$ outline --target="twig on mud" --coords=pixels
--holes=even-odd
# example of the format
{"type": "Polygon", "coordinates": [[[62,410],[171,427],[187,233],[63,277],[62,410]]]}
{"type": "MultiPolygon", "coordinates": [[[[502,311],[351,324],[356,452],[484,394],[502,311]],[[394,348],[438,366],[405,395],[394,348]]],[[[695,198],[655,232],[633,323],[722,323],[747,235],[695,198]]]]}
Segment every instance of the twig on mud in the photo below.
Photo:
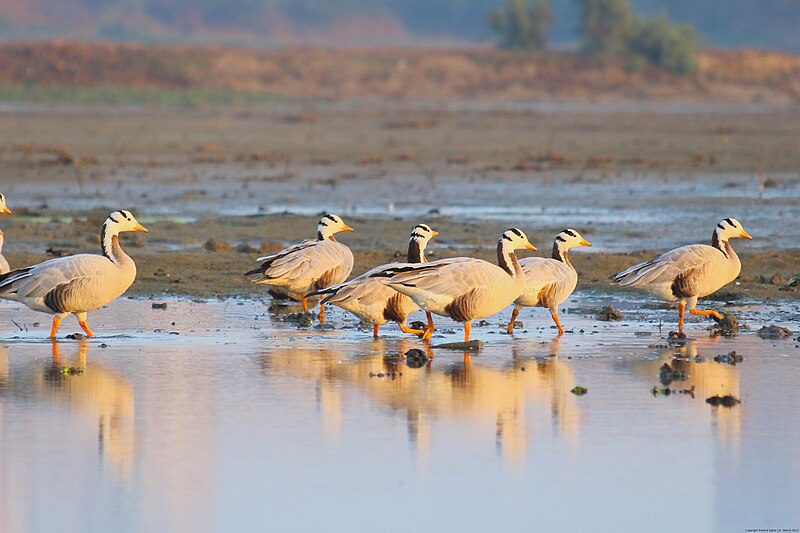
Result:
{"type": "Polygon", "coordinates": [[[12,323],[19,328],[19,329],[22,333],[23,331],[27,333],[28,332],[27,325],[24,325],[24,328],[17,323],[17,322],[12,319],[11,318],[12,323]]]}

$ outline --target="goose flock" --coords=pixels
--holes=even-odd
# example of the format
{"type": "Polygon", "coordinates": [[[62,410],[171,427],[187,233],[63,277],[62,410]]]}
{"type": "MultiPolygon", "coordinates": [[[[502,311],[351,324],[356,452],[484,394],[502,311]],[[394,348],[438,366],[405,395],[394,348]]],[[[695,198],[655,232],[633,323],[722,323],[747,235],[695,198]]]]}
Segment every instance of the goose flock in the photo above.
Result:
{"type": "MultiPolygon", "coordinates": [[[[517,250],[536,250],[522,230],[513,227],[503,232],[497,242],[497,264],[470,257],[456,257],[427,262],[425,252],[429,241],[439,234],[425,223],[412,227],[406,261],[380,265],[347,282],[355,261],[349,248],[335,239],[336,233],[354,230],[335,214],[325,214],[318,223],[316,239],[304,240],[275,254],[257,259],[260,264],[243,275],[254,283],[266,285],[273,298],[286,298],[301,302],[305,313],[309,313],[308,298],[320,297],[318,319],[323,323],[325,305],[330,304],[346,310],[373,327],[373,335],[377,338],[380,326],[395,321],[403,332],[429,339],[434,331],[433,314],[463,323],[465,342],[469,342],[472,322],[495,314],[514,304],[506,332],[512,335],[520,310],[525,307],[544,307],[549,310],[560,337],[565,333],[558,316],[558,306],[568,299],[577,286],[578,275],[569,258],[570,249],[592,245],[574,229],[565,229],[555,237],[551,257],[516,257],[517,250]],[[421,330],[408,327],[407,317],[420,309],[426,313],[427,322],[421,330]]],[[[116,210],[103,222],[100,233],[101,253],[75,255],[51,259],[32,266],[12,270],[0,254],[0,298],[20,302],[33,310],[53,315],[50,337],[55,339],[62,319],[72,313],[87,336],[95,336],[87,324],[87,313],[106,305],[125,293],[136,278],[136,265],[120,246],[119,233],[133,231],[148,232],[128,210],[116,210]]],[[[696,309],[698,298],[710,295],[738,277],[742,266],[729,240],[735,238],[752,239],[737,219],[725,218],[714,229],[710,245],[696,244],[679,247],[613,275],[611,282],[621,286],[642,288],[669,302],[678,302],[679,328],[683,330],[686,305],[691,314],[722,319],[717,311],[696,309]]],[[[0,194],[0,213],[11,214],[4,195],[0,194]]],[[[0,253],[4,236],[0,230],[0,253]]]]}

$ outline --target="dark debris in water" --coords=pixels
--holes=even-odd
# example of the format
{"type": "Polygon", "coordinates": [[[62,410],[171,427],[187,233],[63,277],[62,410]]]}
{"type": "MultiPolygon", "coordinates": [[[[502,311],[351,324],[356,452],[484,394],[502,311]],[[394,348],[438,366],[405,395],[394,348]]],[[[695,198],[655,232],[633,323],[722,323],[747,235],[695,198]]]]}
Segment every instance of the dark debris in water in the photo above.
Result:
{"type": "Polygon", "coordinates": [[[660,369],[659,374],[659,380],[662,384],[666,386],[670,384],[674,381],[685,381],[688,377],[687,372],[671,367],[668,363],[664,363],[660,369]]]}
{"type": "Polygon", "coordinates": [[[69,334],[64,338],[75,340],[82,340],[86,338],[84,334],[76,332],[76,333],[69,334]]]}
{"type": "Polygon", "coordinates": [[[405,353],[406,361],[407,366],[411,368],[420,368],[424,366],[429,361],[429,357],[423,350],[414,348],[409,350],[405,353]]]}
{"type": "Polygon", "coordinates": [[[84,372],[84,368],[80,367],[69,366],[65,366],[60,369],[62,374],[65,375],[76,375],[83,374],[84,372]]]}
{"type": "Polygon", "coordinates": [[[677,394],[689,395],[691,398],[695,398],[695,386],[690,387],[692,388],[686,389],[671,389],[668,387],[654,387],[651,389],[651,393],[653,396],[657,396],[661,395],[666,396],[677,394]]]}
{"type": "Polygon", "coordinates": [[[588,393],[588,389],[586,387],[580,386],[575,386],[570,392],[575,395],[578,396],[582,396],[588,393]]]}
{"type": "Polygon", "coordinates": [[[784,339],[792,337],[792,332],[786,328],[774,325],[762,327],[756,334],[763,339],[784,339]]]}
{"type": "Polygon", "coordinates": [[[413,329],[420,330],[424,330],[427,326],[428,325],[424,322],[420,321],[414,321],[410,323],[410,328],[413,329]]]}
{"type": "Polygon", "coordinates": [[[597,319],[601,321],[619,321],[623,319],[624,315],[618,310],[609,305],[603,307],[597,315],[597,319]]]}
{"type": "Polygon", "coordinates": [[[736,353],[736,351],[732,351],[727,354],[720,354],[714,357],[714,361],[720,363],[726,363],[732,365],[736,365],[744,360],[743,356],[736,353]]]}
{"type": "Polygon", "coordinates": [[[389,371],[385,372],[377,372],[379,373],[372,372],[368,373],[370,378],[390,378],[392,379],[403,376],[402,372],[389,371]]]}
{"type": "Polygon", "coordinates": [[[685,345],[688,339],[685,333],[681,331],[672,330],[668,334],[668,338],[667,338],[669,346],[681,346],[685,345]]]}
{"type": "Polygon", "coordinates": [[[730,408],[741,403],[740,400],[731,395],[720,396],[716,395],[706,399],[706,403],[713,406],[721,406],[730,408]]]}
{"type": "Polygon", "coordinates": [[[737,318],[731,313],[723,313],[723,317],[721,320],[712,316],[716,323],[712,328],[713,333],[728,337],[735,335],[737,334],[741,326],[737,318]]]}

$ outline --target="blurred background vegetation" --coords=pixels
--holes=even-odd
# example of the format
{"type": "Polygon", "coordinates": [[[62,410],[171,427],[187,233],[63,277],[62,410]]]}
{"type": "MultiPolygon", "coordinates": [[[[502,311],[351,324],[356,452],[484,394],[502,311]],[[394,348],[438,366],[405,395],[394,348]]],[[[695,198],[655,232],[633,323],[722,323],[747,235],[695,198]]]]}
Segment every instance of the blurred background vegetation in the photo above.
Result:
{"type": "MultiPolygon", "coordinates": [[[[487,13],[508,8],[504,0],[12,0],[0,2],[0,39],[63,37],[102,40],[243,44],[265,47],[302,44],[349,45],[422,45],[485,42],[492,39],[492,29],[509,22],[496,14],[488,24],[487,13]]],[[[639,34],[627,36],[623,46],[618,35],[606,44],[580,38],[575,29],[582,25],[581,12],[587,5],[601,3],[612,10],[622,8],[617,0],[551,0],[534,4],[547,4],[549,23],[536,16],[536,27],[521,26],[524,37],[540,47],[544,37],[551,46],[562,47],[581,45],[585,48],[609,46],[604,52],[616,54],[620,46],[633,47],[641,57],[657,57],[666,55],[665,43],[686,40],[683,24],[689,24],[703,37],[705,45],[717,47],[762,47],[794,51],[800,50],[800,0],[630,0],[631,11],[637,18],[628,21],[628,30],[639,34]],[[677,26],[665,28],[667,19],[677,26]],[[653,30],[659,38],[651,39],[653,30]]],[[[529,1],[512,1],[511,9],[527,9],[529,1]]],[[[674,58],[662,58],[662,62],[676,62],[674,58]]]]}

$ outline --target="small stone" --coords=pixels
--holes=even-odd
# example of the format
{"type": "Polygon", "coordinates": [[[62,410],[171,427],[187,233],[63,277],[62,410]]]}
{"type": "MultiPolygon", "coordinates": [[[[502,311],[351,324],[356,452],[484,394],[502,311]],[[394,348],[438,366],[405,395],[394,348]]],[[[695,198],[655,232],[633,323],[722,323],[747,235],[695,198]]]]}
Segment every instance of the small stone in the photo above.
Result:
{"type": "Polygon", "coordinates": [[[582,386],[575,386],[570,392],[575,395],[578,396],[582,396],[588,393],[588,389],[582,386]]]}
{"type": "Polygon", "coordinates": [[[762,327],[756,334],[763,339],[780,339],[789,338],[792,336],[792,332],[786,328],[774,325],[762,327]]]}
{"type": "Polygon", "coordinates": [[[210,252],[229,252],[233,251],[232,246],[225,242],[214,239],[208,239],[204,245],[204,249],[210,252]]]}
{"type": "Polygon", "coordinates": [[[161,303],[153,302],[151,306],[152,309],[165,310],[167,309],[167,303],[165,302],[161,303]]]}
{"type": "Polygon", "coordinates": [[[624,317],[622,313],[611,306],[607,305],[601,309],[598,315],[597,314],[597,319],[601,321],[620,321],[624,317]]]}

